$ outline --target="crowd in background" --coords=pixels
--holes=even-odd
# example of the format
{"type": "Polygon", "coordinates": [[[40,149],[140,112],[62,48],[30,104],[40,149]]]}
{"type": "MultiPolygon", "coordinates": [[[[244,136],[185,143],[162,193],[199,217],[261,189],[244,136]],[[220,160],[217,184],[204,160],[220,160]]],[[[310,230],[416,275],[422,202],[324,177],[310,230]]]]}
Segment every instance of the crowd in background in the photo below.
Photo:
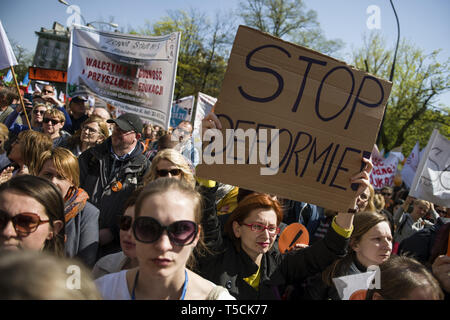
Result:
{"type": "MultiPolygon", "coordinates": [[[[365,289],[360,299],[448,299],[450,288],[450,260],[449,245],[450,209],[421,199],[413,199],[404,185],[375,190],[368,181],[372,164],[367,159],[365,168],[354,176],[352,182],[360,184],[349,212],[338,212],[332,209],[261,193],[196,177],[198,154],[192,143],[193,125],[186,120],[167,131],[156,125],[146,124],[136,115],[127,112],[116,117],[105,102],[80,94],[66,103],[57,100],[53,85],[43,85],[41,92],[24,96],[25,111],[15,91],[0,86],[0,299],[177,299],[340,300],[342,296],[333,279],[366,273],[370,266],[379,266],[381,285],[365,289]],[[302,223],[309,234],[309,244],[295,246],[288,252],[279,252],[278,241],[283,230],[294,223],[302,223]],[[82,279],[82,291],[67,287],[67,266],[77,265],[91,275],[82,279]],[[28,272],[31,264],[40,277],[31,277],[28,272]]],[[[214,114],[208,114],[203,123],[205,128],[220,128],[220,123],[214,114]]]]}

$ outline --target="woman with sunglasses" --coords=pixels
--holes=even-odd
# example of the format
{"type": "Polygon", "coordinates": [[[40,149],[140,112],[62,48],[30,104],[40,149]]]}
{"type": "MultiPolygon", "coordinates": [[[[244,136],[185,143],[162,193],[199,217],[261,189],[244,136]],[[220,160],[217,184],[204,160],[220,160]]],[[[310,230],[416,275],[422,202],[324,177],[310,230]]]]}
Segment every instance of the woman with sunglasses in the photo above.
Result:
{"type": "Polygon", "coordinates": [[[137,200],[135,210],[135,220],[133,224],[133,232],[136,242],[136,253],[139,263],[139,267],[104,276],[96,280],[99,289],[105,299],[197,300],[222,299],[233,299],[226,289],[216,285],[191,271],[193,260],[193,252],[197,246],[202,246],[201,218],[202,202],[200,194],[184,182],[177,179],[161,178],[149,183],[141,192],[137,200]]]}
{"type": "Polygon", "coordinates": [[[92,267],[96,261],[99,238],[99,229],[98,224],[99,210],[93,205],[87,201],[89,197],[85,191],[79,187],[79,168],[78,159],[68,150],[64,148],[58,147],[44,152],[43,152],[36,167],[36,171],[38,176],[46,179],[54,184],[59,190],[64,200],[65,233],[66,235],[65,252],[67,257],[76,257],[83,261],[87,266],[92,267]]]}
{"type": "Polygon", "coordinates": [[[135,240],[132,234],[132,226],[135,214],[135,205],[137,198],[143,188],[137,188],[127,200],[124,206],[125,209],[122,215],[118,217],[119,221],[119,230],[120,244],[122,251],[107,255],[99,259],[92,270],[92,274],[95,279],[110,273],[113,273],[137,267],[138,263],[136,256],[136,245],[135,240]]]}
{"type": "Polygon", "coordinates": [[[56,109],[48,109],[44,114],[43,119],[42,132],[49,135],[53,142],[54,147],[66,145],[68,140],[71,135],[63,129],[65,121],[65,117],[64,113],[56,109]]]}
{"type": "Polygon", "coordinates": [[[345,254],[353,227],[353,217],[357,210],[357,200],[359,195],[363,193],[369,184],[369,174],[372,168],[372,164],[368,159],[363,159],[366,165],[363,171],[352,177],[350,182],[360,184],[357,192],[349,207],[348,212],[339,212],[332,221],[332,225],[324,239],[319,240],[312,245],[302,250],[296,250],[282,255],[274,245],[280,230],[279,226],[282,220],[282,210],[278,201],[273,199],[268,195],[255,193],[247,196],[241,201],[226,222],[224,230],[225,236],[221,235],[221,228],[214,228],[214,233],[210,231],[210,226],[214,227],[213,219],[218,220],[216,214],[209,210],[209,217],[203,217],[204,221],[208,221],[208,225],[203,224],[205,236],[208,240],[207,247],[216,254],[199,258],[199,271],[200,275],[215,283],[228,289],[232,295],[238,299],[261,300],[274,300],[281,299],[287,286],[302,282],[306,278],[324,270],[328,266],[341,256],[345,254]]]}
{"type": "Polygon", "coordinates": [[[28,175],[22,175],[13,178],[0,185],[0,248],[8,250],[46,250],[58,256],[64,256],[64,205],[63,200],[57,188],[46,180],[39,177],[28,175]]]}
{"type": "Polygon", "coordinates": [[[105,120],[97,116],[91,116],[81,124],[81,128],[75,132],[75,134],[70,137],[65,144],[60,146],[67,148],[72,151],[72,153],[78,157],[81,153],[90,148],[94,146],[103,142],[110,136],[108,126],[105,120]]]}
{"type": "Polygon", "coordinates": [[[194,189],[196,182],[194,175],[194,170],[192,166],[190,166],[188,160],[178,151],[174,149],[166,149],[159,151],[152,161],[150,170],[146,177],[144,177],[144,186],[150,182],[162,177],[171,177],[182,180],[191,185],[194,189]]]}

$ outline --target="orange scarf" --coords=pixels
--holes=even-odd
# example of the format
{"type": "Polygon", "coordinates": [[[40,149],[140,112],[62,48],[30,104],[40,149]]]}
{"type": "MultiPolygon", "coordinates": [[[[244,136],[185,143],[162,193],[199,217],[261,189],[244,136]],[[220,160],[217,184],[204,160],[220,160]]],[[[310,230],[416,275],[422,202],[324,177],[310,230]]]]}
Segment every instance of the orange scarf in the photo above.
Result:
{"type": "Polygon", "coordinates": [[[71,187],[67,193],[64,200],[65,206],[65,222],[66,224],[73,218],[77,216],[77,214],[83,210],[89,197],[87,193],[81,188],[71,187]]]}

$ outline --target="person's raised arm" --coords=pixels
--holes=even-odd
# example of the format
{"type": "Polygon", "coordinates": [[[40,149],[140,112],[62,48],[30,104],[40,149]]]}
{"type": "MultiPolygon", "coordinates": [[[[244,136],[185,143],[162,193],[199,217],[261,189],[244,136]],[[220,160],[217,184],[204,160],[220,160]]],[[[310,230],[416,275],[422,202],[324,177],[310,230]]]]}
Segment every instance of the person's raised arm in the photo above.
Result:
{"type": "Polygon", "coordinates": [[[364,169],[360,172],[352,177],[350,181],[359,185],[356,193],[354,197],[349,204],[349,208],[348,212],[339,212],[335,219],[336,224],[343,229],[351,229],[353,225],[353,220],[354,214],[358,212],[357,201],[358,197],[369,187],[370,183],[370,173],[373,167],[372,163],[369,159],[363,158],[362,161],[366,163],[364,169]]]}

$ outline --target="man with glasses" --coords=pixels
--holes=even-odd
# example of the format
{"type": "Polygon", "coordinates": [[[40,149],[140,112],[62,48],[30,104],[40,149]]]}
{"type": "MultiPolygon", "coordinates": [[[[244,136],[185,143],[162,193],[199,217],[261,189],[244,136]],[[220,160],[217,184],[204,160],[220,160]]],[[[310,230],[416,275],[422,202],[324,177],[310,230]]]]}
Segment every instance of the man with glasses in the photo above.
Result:
{"type": "Polygon", "coordinates": [[[105,142],[87,150],[79,156],[80,172],[80,186],[89,194],[91,202],[100,209],[99,226],[99,258],[107,254],[116,252],[120,250],[119,235],[119,230],[116,222],[118,213],[129,196],[141,183],[151,164],[143,154],[143,146],[139,141],[143,127],[142,121],[137,115],[126,113],[115,119],[107,120],[114,125],[113,133],[105,142]]]}

